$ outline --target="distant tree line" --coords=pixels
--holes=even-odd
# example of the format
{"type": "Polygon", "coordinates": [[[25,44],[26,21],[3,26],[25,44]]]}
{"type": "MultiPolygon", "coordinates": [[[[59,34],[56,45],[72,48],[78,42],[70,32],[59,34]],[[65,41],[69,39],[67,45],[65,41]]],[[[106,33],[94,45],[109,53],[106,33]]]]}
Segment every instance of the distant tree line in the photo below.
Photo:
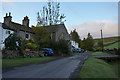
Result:
{"type": "Polygon", "coordinates": [[[93,50],[94,44],[94,40],[91,34],[89,32],[87,38],[85,38],[82,40],[81,41],[80,37],[77,32],[75,28],[73,31],[71,31],[70,35],[72,39],[78,43],[80,48],[82,48],[86,50],[90,50],[89,51],[93,50]]]}

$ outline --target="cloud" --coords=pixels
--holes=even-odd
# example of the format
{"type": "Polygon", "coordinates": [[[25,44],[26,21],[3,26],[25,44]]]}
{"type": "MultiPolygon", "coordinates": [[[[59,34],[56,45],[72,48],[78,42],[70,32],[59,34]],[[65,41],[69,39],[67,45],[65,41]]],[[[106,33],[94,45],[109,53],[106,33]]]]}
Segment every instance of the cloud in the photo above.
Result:
{"type": "Polygon", "coordinates": [[[105,37],[118,36],[118,24],[114,22],[106,20],[101,20],[103,21],[96,20],[98,21],[89,21],[82,24],[80,24],[74,25],[68,28],[68,30],[69,32],[74,29],[76,29],[76,30],[80,36],[81,39],[86,38],[88,33],[92,33],[90,34],[94,37],[92,38],[100,38],[101,34],[100,36],[100,31],[102,28],[103,32],[103,36],[105,37]]]}

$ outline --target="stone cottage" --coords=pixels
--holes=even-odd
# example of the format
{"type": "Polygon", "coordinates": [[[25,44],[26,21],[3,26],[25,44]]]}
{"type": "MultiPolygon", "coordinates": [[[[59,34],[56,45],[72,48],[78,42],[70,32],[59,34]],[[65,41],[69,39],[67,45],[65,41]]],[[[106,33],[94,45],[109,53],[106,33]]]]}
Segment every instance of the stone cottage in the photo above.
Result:
{"type": "Polygon", "coordinates": [[[50,35],[50,39],[57,41],[61,39],[64,39],[68,41],[70,40],[70,37],[68,32],[64,24],[56,24],[58,25],[45,26],[46,28],[46,33],[47,31],[50,35]]]}
{"type": "Polygon", "coordinates": [[[10,12],[8,16],[7,12],[6,15],[4,18],[4,22],[2,23],[0,23],[0,45],[1,43],[0,47],[1,49],[4,48],[4,43],[3,45],[4,40],[11,34],[14,33],[18,34],[16,35],[19,36],[23,39],[27,40],[31,38],[35,39],[35,36],[33,32],[32,31],[32,30],[29,26],[29,20],[27,16],[23,18],[25,19],[22,20],[22,24],[17,23],[13,22],[12,21],[12,17],[10,12]]]}
{"type": "Polygon", "coordinates": [[[76,41],[72,40],[64,24],[59,24],[57,25],[45,26],[47,31],[47,33],[48,31],[50,35],[50,39],[52,39],[56,41],[60,40],[61,39],[65,39],[70,45],[71,49],[76,48],[78,48],[79,45],[76,41]]]}
{"type": "MultiPolygon", "coordinates": [[[[28,40],[31,38],[34,38],[32,39],[36,40],[35,35],[31,28],[30,26],[29,28],[29,18],[27,16],[23,18],[25,19],[22,20],[22,24],[16,23],[12,21],[12,17],[10,12],[8,16],[7,12],[6,15],[4,18],[4,22],[2,23],[0,23],[0,49],[3,49],[4,48],[4,44],[3,43],[8,36],[13,33],[15,33],[23,39],[28,40]]],[[[71,46],[75,46],[73,44],[73,42],[71,42],[70,36],[64,24],[56,24],[58,25],[45,26],[47,31],[47,33],[48,31],[50,35],[50,39],[55,39],[53,40],[57,41],[61,39],[65,39],[70,45],[71,43],[71,46]]]]}

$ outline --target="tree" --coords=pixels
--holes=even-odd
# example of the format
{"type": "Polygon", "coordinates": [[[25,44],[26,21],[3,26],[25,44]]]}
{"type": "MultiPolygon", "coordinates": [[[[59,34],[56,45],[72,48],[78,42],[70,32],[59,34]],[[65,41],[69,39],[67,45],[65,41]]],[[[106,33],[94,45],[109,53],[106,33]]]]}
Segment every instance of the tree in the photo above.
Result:
{"type": "Polygon", "coordinates": [[[42,26],[53,25],[60,24],[66,21],[67,20],[64,20],[66,16],[64,14],[60,14],[60,10],[59,12],[60,8],[60,3],[55,2],[55,3],[50,1],[50,2],[47,3],[47,6],[43,6],[43,8],[40,12],[40,14],[38,11],[37,16],[37,26],[42,26]]]}
{"type": "Polygon", "coordinates": [[[5,49],[12,50],[18,50],[19,44],[21,44],[17,42],[20,42],[20,38],[15,35],[17,34],[11,34],[7,37],[9,38],[6,38],[4,42],[5,44],[5,49]]]}
{"type": "Polygon", "coordinates": [[[86,40],[85,37],[82,42],[82,48],[83,48],[87,50],[92,51],[93,49],[94,44],[94,40],[92,36],[92,34],[91,36],[89,32],[86,40]]]}
{"type": "Polygon", "coordinates": [[[74,29],[72,33],[72,30],[70,34],[72,38],[72,39],[78,43],[80,48],[81,44],[81,40],[77,32],[76,33],[76,29],[74,29]]]}
{"type": "Polygon", "coordinates": [[[5,46],[5,49],[10,50],[19,50],[19,51],[23,56],[23,44],[20,37],[19,37],[15,34],[11,34],[7,37],[9,38],[6,38],[4,42],[5,46]]]}
{"type": "Polygon", "coordinates": [[[88,44],[87,49],[88,50],[93,50],[94,42],[92,35],[91,36],[89,32],[88,35],[86,42],[87,40],[87,46],[88,44]]]}
{"type": "Polygon", "coordinates": [[[32,29],[35,33],[39,46],[44,47],[48,47],[49,45],[50,38],[50,34],[46,32],[46,27],[33,27],[32,29]]]}
{"type": "Polygon", "coordinates": [[[57,55],[70,55],[70,50],[69,45],[67,41],[63,39],[58,40],[60,41],[52,41],[52,39],[49,43],[49,47],[53,49],[53,50],[56,54],[57,55]]]}

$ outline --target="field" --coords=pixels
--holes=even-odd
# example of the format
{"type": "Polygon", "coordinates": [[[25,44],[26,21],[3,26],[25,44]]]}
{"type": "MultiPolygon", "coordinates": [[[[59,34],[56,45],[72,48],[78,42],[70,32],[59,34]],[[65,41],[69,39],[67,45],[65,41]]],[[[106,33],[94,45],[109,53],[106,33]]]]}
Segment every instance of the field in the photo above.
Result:
{"type": "Polygon", "coordinates": [[[107,56],[112,55],[112,54],[101,52],[95,52],[90,55],[91,56],[107,56]]]}
{"type": "Polygon", "coordinates": [[[114,49],[114,48],[118,49],[120,47],[117,45],[120,45],[120,42],[117,42],[108,46],[105,46],[104,49],[114,49]]]}
{"type": "MultiPolygon", "coordinates": [[[[109,38],[105,38],[103,39],[103,43],[104,45],[112,43],[117,41],[120,40],[120,37],[107,37],[109,38]]],[[[101,39],[93,39],[95,40],[95,44],[97,44],[97,42],[101,39]]]]}
{"type": "Polygon", "coordinates": [[[37,57],[33,58],[22,58],[8,59],[2,59],[2,68],[13,67],[20,66],[24,66],[25,65],[37,63],[45,61],[48,61],[54,59],[51,57],[37,57]]]}

